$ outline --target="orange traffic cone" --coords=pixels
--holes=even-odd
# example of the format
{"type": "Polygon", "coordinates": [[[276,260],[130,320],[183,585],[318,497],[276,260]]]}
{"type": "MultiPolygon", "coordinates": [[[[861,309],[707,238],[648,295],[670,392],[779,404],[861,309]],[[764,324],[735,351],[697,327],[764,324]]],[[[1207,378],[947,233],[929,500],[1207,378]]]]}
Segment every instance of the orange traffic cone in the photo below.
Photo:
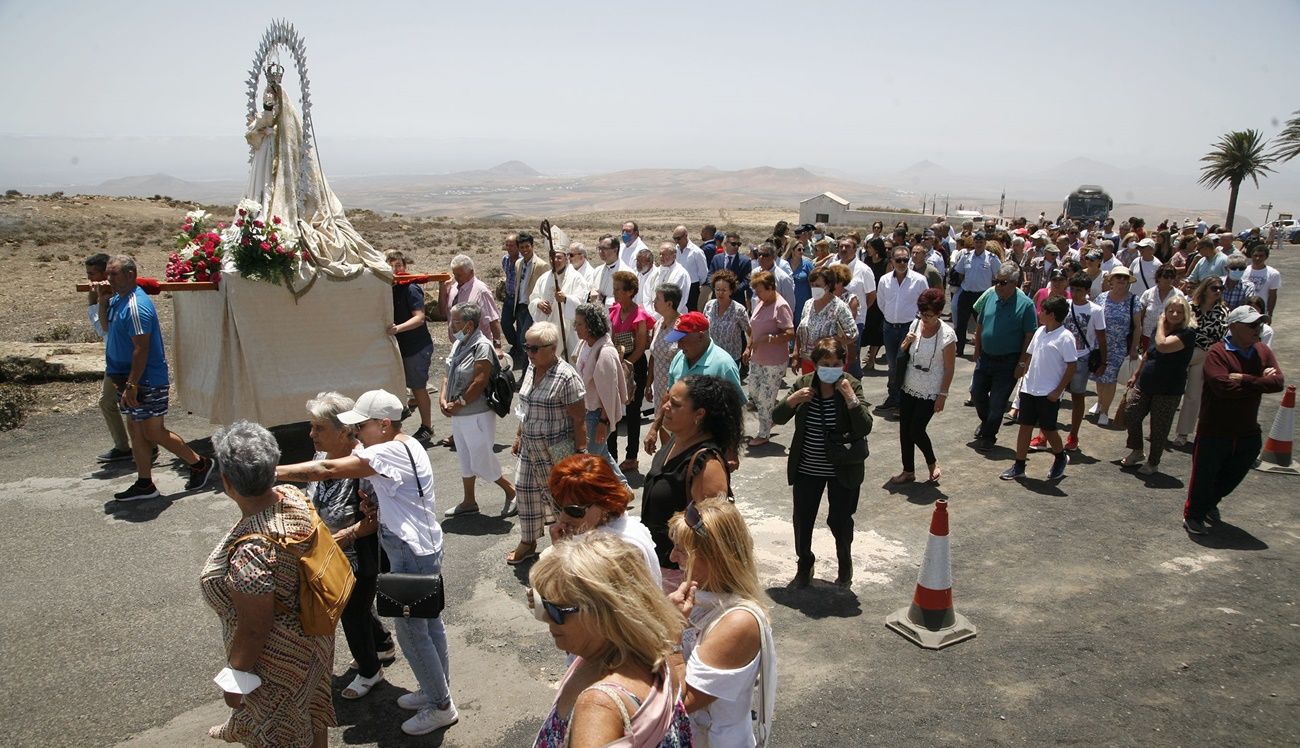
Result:
{"type": "Polygon", "coordinates": [[[947,501],[939,499],[936,503],[931,523],[929,536],[913,600],[909,607],[901,608],[886,618],[886,626],[923,648],[940,649],[977,636],[977,630],[966,618],[954,611],[952,600],[952,582],[948,528],[947,501]]]}
{"type": "Polygon", "coordinates": [[[1295,385],[1288,385],[1259,459],[1255,465],[1256,469],[1266,472],[1300,475],[1300,471],[1292,465],[1292,442],[1294,434],[1296,389],[1295,385]]]}

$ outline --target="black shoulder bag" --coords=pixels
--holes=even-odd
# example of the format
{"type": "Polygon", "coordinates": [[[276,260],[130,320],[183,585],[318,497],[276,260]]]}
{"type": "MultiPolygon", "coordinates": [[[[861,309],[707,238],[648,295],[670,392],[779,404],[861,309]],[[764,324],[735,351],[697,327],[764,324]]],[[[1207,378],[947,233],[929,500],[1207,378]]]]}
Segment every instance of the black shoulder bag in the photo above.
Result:
{"type": "MultiPolygon", "coordinates": [[[[377,614],[384,617],[423,618],[438,618],[444,608],[445,602],[443,579],[441,574],[390,573],[378,574],[375,601],[377,614]]],[[[402,441],[402,446],[406,449],[420,498],[424,499],[423,491],[409,446],[402,441]]],[[[423,502],[432,522],[434,521],[427,502],[423,502]]]]}
{"type": "Polygon", "coordinates": [[[1094,348],[1088,343],[1087,330],[1081,328],[1073,309],[1073,303],[1071,303],[1070,315],[1074,321],[1076,328],[1083,339],[1085,345],[1089,350],[1087,362],[1089,372],[1094,372],[1101,366],[1101,351],[1094,348]]]}

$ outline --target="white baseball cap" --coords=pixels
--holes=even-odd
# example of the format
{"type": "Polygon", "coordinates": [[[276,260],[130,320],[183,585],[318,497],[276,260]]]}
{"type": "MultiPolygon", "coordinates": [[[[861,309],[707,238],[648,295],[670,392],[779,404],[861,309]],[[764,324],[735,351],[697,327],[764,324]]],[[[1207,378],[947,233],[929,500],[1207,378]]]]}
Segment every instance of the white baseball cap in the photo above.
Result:
{"type": "Polygon", "coordinates": [[[354,425],[372,419],[387,419],[394,422],[400,422],[403,410],[401,401],[393,394],[385,390],[381,389],[366,392],[359,397],[351,410],[339,413],[337,417],[343,424],[354,425]]]}

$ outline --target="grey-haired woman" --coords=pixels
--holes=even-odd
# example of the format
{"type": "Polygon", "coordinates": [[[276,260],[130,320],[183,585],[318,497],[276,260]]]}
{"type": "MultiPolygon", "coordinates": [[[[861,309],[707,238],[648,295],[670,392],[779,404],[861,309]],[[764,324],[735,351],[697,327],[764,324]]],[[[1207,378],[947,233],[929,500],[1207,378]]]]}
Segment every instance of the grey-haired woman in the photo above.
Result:
{"type": "MultiPolygon", "coordinates": [[[[384,679],[383,667],[395,661],[395,644],[373,611],[380,552],[377,531],[378,512],[373,500],[373,491],[367,479],[349,478],[328,478],[308,483],[305,490],[322,521],[329,529],[351,563],[356,579],[352,594],[340,620],[356,671],[355,679],[339,694],[346,699],[358,699],[367,695],[376,684],[384,679]]],[[[310,434],[315,450],[314,460],[347,458],[359,445],[354,427],[343,424],[337,416],[354,408],[354,400],[336,392],[323,392],[306,404],[310,417],[310,434]]]]}
{"type": "Polygon", "coordinates": [[[313,533],[314,521],[306,496],[294,486],[275,486],[280,451],[273,436],[263,426],[239,420],[227,428],[217,430],[212,439],[224,490],[242,515],[209,556],[200,576],[201,593],[221,621],[226,665],[213,680],[223,689],[225,704],[233,710],[225,722],[209,729],[209,737],[256,746],[325,747],[328,728],[336,724],[330,689],[334,648],[334,635],[311,636],[304,633],[299,620],[299,573],[296,555],[279,549],[280,543],[301,541],[313,533]]]}

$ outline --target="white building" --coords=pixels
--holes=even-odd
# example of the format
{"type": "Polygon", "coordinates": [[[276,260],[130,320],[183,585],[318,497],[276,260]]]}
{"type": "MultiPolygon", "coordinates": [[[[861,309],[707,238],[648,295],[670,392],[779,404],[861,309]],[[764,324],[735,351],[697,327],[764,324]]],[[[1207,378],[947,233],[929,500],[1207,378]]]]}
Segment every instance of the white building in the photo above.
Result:
{"type": "Polygon", "coordinates": [[[831,192],[825,192],[819,195],[802,200],[799,205],[799,222],[815,224],[820,223],[835,227],[851,227],[864,226],[869,227],[876,221],[882,222],[887,229],[891,229],[902,220],[914,229],[923,226],[927,227],[939,220],[939,216],[910,213],[890,212],[852,209],[849,201],[831,192]]]}

